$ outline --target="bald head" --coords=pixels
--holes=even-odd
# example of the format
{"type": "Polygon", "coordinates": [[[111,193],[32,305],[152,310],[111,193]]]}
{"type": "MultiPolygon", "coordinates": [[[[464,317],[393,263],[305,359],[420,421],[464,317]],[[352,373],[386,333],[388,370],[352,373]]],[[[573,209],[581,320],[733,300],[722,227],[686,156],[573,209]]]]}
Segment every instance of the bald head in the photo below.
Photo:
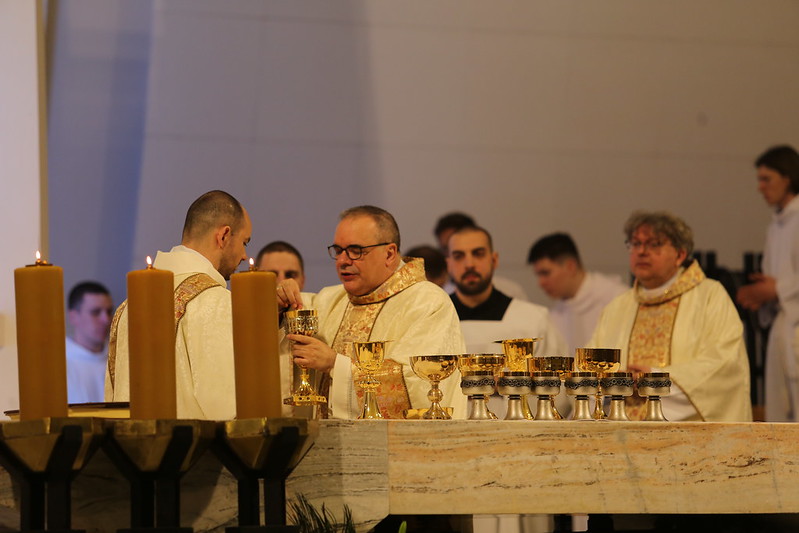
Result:
{"type": "Polygon", "coordinates": [[[206,193],[195,200],[190,207],[187,213],[182,235],[182,240],[184,244],[201,240],[214,232],[221,226],[230,226],[234,232],[240,228],[245,219],[244,207],[231,195],[221,190],[215,190],[206,193]]]}

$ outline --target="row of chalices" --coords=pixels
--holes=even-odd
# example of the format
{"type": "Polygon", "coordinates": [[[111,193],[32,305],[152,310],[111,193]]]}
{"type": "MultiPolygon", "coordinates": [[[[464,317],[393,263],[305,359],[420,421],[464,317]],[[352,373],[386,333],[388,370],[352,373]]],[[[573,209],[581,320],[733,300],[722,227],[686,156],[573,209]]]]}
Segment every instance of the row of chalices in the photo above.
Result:
{"type": "MultiPolygon", "coordinates": [[[[461,387],[469,402],[469,419],[485,420],[498,418],[488,409],[488,398],[496,391],[508,398],[506,419],[562,420],[553,401],[564,381],[567,394],[575,397],[575,408],[572,418],[579,420],[604,419],[603,392],[610,397],[609,420],[628,420],[623,399],[633,393],[634,382],[630,373],[618,372],[620,353],[619,349],[577,348],[576,358],[557,356],[533,357],[534,347],[539,338],[496,340],[503,345],[503,354],[427,355],[411,356],[410,361],[414,373],[432,385],[428,395],[431,405],[421,416],[425,419],[450,419],[451,415],[440,403],[444,396],[438,384],[453,374],[456,367],[462,372],[461,387]],[[534,393],[538,398],[535,415],[530,409],[527,397],[534,393]],[[597,398],[593,415],[589,414],[588,399],[591,394],[597,398]]],[[[376,392],[380,382],[377,376],[385,358],[385,346],[388,341],[353,342],[353,362],[360,372],[358,384],[365,394],[360,419],[381,418],[376,392]]],[[[665,420],[659,398],[668,395],[671,383],[667,373],[641,374],[638,384],[639,394],[647,399],[645,420],[665,420]]],[[[315,309],[286,310],[285,322],[286,332],[312,336],[318,332],[318,315],[315,309]]],[[[293,406],[326,404],[326,398],[314,391],[307,368],[300,366],[300,384],[285,403],[293,406]]]]}

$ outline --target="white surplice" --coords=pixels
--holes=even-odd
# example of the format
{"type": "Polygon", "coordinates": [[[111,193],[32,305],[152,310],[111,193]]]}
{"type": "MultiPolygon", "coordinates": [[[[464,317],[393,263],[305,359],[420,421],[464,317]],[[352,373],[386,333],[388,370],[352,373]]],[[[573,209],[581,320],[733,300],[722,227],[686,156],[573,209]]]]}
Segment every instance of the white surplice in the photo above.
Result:
{"type": "Polygon", "coordinates": [[[568,355],[574,356],[576,348],[585,347],[590,339],[604,307],[617,296],[629,289],[628,285],[624,284],[619,276],[610,276],[596,272],[587,272],[577,292],[572,298],[558,300],[550,307],[550,316],[553,322],[566,341],[568,355]]]}
{"type": "Polygon", "coordinates": [[[763,306],[759,313],[761,324],[765,327],[771,326],[767,348],[765,374],[765,398],[766,420],[770,422],[799,422],[799,196],[793,198],[785,208],[775,213],[768,228],[762,266],[764,274],[775,278],[778,300],[763,306]]]}

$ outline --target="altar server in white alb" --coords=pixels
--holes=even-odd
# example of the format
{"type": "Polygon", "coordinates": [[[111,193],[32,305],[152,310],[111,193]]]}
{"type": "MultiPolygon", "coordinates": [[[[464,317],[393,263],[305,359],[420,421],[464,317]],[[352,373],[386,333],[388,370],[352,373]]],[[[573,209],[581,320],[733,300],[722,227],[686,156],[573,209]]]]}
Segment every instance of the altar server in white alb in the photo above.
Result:
{"type": "Polygon", "coordinates": [[[550,309],[550,317],[567,342],[569,354],[573,356],[576,348],[584,347],[590,339],[604,307],[614,298],[627,290],[629,286],[624,284],[619,277],[585,270],[573,239],[567,233],[555,233],[541,237],[533,244],[528,255],[528,262],[532,267],[540,286],[554,302],[550,309]]]}
{"type": "Polygon", "coordinates": [[[447,262],[449,275],[457,288],[450,296],[460,319],[468,353],[502,353],[502,346],[494,341],[505,339],[537,337],[542,339],[535,347],[535,355],[568,355],[565,342],[550,319],[548,310],[543,306],[507,296],[493,285],[493,275],[499,263],[499,253],[493,249],[493,242],[489,232],[479,226],[460,228],[449,237],[447,262]]]}
{"type": "MultiPolygon", "coordinates": [[[[693,234],[691,228],[681,219],[667,212],[640,212],[632,213],[624,227],[631,270],[635,277],[634,286],[611,302],[603,312],[588,347],[621,349],[621,368],[635,373],[655,371],[668,371],[673,382],[672,394],[662,399],[664,415],[670,420],[737,421],[751,421],[750,381],[748,360],[743,340],[743,328],[734,304],[721,284],[706,277],[698,263],[690,258],[693,250],[693,234]]],[[[644,400],[636,395],[629,399],[628,413],[632,419],[644,419],[644,400]]]]}
{"type": "MultiPolygon", "coordinates": [[[[359,206],[344,211],[335,232],[334,242],[328,249],[342,284],[322,289],[308,306],[319,310],[319,332],[318,336],[287,335],[288,339],[294,341],[292,349],[295,362],[324,372],[329,378],[329,410],[325,415],[337,418],[357,418],[361,411],[363,390],[354,383],[360,376],[351,359],[354,341],[390,341],[386,346],[386,360],[378,377],[381,383],[376,394],[382,415],[387,418],[404,418],[404,410],[430,407],[427,395],[431,384],[413,374],[409,358],[414,355],[463,353],[465,347],[454,307],[444,291],[426,279],[422,259],[401,258],[399,230],[393,216],[383,209],[372,206],[359,206]]],[[[454,376],[441,382],[444,406],[453,407],[455,418],[465,418],[466,398],[460,391],[458,378],[454,376]]],[[[278,288],[278,302],[286,308],[302,304],[295,280],[285,280],[278,288]]]]}
{"type": "Polygon", "coordinates": [[[68,403],[102,402],[104,398],[104,384],[107,361],[107,345],[114,308],[110,293],[106,287],[95,281],[86,281],[73,286],[68,297],[68,320],[72,330],[72,336],[66,338],[66,358],[68,397],[68,403]]]}
{"type": "MultiPolygon", "coordinates": [[[[228,193],[219,190],[206,193],[193,202],[186,215],[181,244],[166,252],[159,251],[154,262],[154,268],[169,270],[174,273],[176,331],[177,417],[182,418],[226,420],[236,417],[231,295],[225,283],[247,257],[246,248],[251,238],[252,226],[248,213],[238,201],[228,193]]],[[[116,312],[112,325],[106,392],[108,401],[129,401],[127,304],[123,303],[116,312]]],[[[284,377],[284,394],[288,395],[288,378],[284,377]]]]}
{"type": "MultiPolygon", "coordinates": [[[[467,226],[452,232],[447,243],[448,256],[447,261],[449,274],[455,286],[455,291],[450,295],[459,317],[469,353],[502,353],[502,347],[496,340],[534,337],[543,339],[535,346],[535,355],[567,355],[565,343],[553,324],[545,307],[505,295],[493,285],[493,275],[499,263],[499,254],[494,250],[492,238],[487,230],[476,226],[467,226]]],[[[473,518],[473,529],[475,533],[503,533],[551,531],[551,517],[546,515],[478,515],[473,518]]],[[[490,401],[490,409],[500,418],[505,417],[506,399],[494,394],[490,401]]],[[[561,414],[568,416],[570,403],[565,393],[556,396],[556,405],[561,414]]]]}
{"type": "Polygon", "coordinates": [[[758,188],[767,204],[775,210],[772,220],[768,228],[763,258],[762,273],[753,275],[752,283],[739,289],[737,299],[742,306],[751,310],[757,310],[762,327],[770,327],[765,368],[765,421],[776,422],[799,422],[799,198],[799,155],[791,146],[776,146],[763,153],[756,161],[758,188]]]}

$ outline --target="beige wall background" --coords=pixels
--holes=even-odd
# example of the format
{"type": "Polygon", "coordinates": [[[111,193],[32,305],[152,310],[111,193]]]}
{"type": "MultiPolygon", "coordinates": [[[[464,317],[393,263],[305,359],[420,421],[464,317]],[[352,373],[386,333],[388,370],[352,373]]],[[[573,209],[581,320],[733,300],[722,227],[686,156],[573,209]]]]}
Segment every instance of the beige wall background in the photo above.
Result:
{"type": "Polygon", "coordinates": [[[36,17],[36,2],[9,0],[0,0],[0,70],[3,74],[0,83],[0,226],[4,227],[0,260],[0,420],[4,410],[18,407],[18,387],[16,353],[16,331],[14,285],[14,269],[35,262],[35,251],[40,250],[46,255],[47,240],[44,234],[41,216],[44,208],[41,195],[40,112],[39,108],[36,17]]]}
{"type": "Polygon", "coordinates": [[[524,284],[535,301],[545,302],[524,262],[531,242],[542,234],[562,229],[574,234],[588,267],[627,276],[621,224],[633,209],[671,209],[694,226],[697,248],[717,250],[720,264],[737,269],[744,251],[761,249],[769,213],[756,191],[752,162],[761,151],[776,143],[798,144],[799,86],[799,3],[791,0],[676,0],[664,3],[632,0],[407,0],[402,2],[370,0],[61,0],[50,121],[50,234],[53,260],[65,268],[65,285],[93,277],[110,285],[118,302],[124,298],[126,270],[142,267],[144,256],[176,244],[188,204],[205,190],[222,187],[240,198],[254,217],[253,254],[270,239],[289,239],[305,253],[311,291],[337,281],[324,248],[331,243],[337,212],[356,204],[371,203],[390,209],[399,221],[405,248],[433,240],[431,230],[439,215],[455,209],[470,213],[494,234],[503,274],[524,284]]]}
{"type": "Polygon", "coordinates": [[[564,229],[574,235],[589,267],[627,275],[621,225],[633,209],[670,209],[693,224],[698,248],[718,250],[720,263],[738,269],[743,251],[760,248],[769,214],[755,190],[752,163],[757,154],[774,143],[799,141],[796,125],[799,109],[798,3],[794,2],[492,1],[217,2],[172,0],[154,3],[147,115],[133,257],[139,258],[176,240],[188,202],[206,189],[223,186],[240,197],[254,214],[254,247],[279,237],[297,243],[308,259],[312,289],[336,281],[324,249],[331,241],[337,212],[364,201],[383,206],[396,215],[406,247],[432,241],[431,230],[439,214],[456,209],[470,213],[494,234],[504,274],[526,285],[534,299],[542,299],[524,262],[531,242],[544,233],[564,229]]]}

